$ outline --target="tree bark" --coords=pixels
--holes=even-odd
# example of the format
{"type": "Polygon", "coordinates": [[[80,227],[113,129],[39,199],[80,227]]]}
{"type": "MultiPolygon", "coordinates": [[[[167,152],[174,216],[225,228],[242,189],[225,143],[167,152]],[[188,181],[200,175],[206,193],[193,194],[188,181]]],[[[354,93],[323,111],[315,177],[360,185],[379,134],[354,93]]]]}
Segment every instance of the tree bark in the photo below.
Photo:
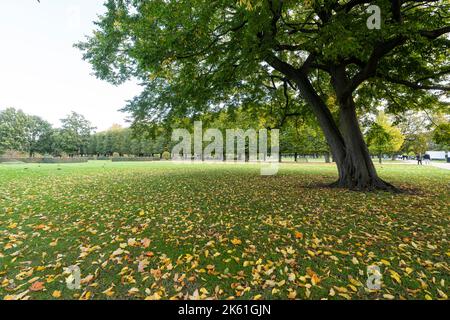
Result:
{"type": "Polygon", "coordinates": [[[360,129],[356,113],[356,107],[354,103],[352,95],[346,93],[349,81],[345,73],[345,68],[336,68],[331,72],[332,78],[332,84],[335,90],[340,109],[339,122],[339,127],[336,123],[328,107],[313,87],[306,74],[299,70],[273,56],[271,56],[267,61],[273,68],[279,71],[295,82],[302,97],[307,103],[316,117],[321,128],[324,134],[338,169],[339,179],[330,186],[363,191],[381,190],[398,191],[395,187],[379,178],[360,129]]]}
{"type": "Polygon", "coordinates": [[[357,117],[356,110],[353,100],[350,96],[344,101],[340,101],[340,130],[344,139],[345,149],[345,159],[341,162],[337,162],[339,170],[339,179],[334,185],[356,190],[377,190],[398,191],[395,187],[379,178],[372,160],[367,146],[364,140],[363,135],[360,129],[357,117]]]}

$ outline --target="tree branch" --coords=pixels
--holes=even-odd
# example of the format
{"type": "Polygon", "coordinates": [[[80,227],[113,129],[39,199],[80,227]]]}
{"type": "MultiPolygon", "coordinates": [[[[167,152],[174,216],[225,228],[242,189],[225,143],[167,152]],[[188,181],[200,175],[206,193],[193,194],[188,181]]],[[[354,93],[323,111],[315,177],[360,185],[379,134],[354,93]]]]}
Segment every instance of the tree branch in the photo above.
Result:
{"type": "Polygon", "coordinates": [[[432,30],[426,31],[428,30],[420,31],[420,33],[421,35],[429,39],[433,40],[437,38],[442,35],[450,32],[450,26],[446,26],[438,29],[432,30]]]}
{"type": "Polygon", "coordinates": [[[437,84],[429,85],[420,84],[419,82],[412,82],[407,80],[399,79],[386,75],[381,74],[377,74],[376,77],[380,79],[385,80],[391,83],[403,85],[413,89],[426,90],[430,90],[449,91],[450,93],[450,86],[441,85],[437,84]]]}
{"type": "Polygon", "coordinates": [[[401,23],[402,21],[402,16],[401,12],[402,0],[392,0],[391,10],[392,10],[393,17],[396,22],[401,23]]]}
{"type": "Polygon", "coordinates": [[[395,48],[405,43],[407,39],[403,36],[399,36],[397,37],[380,43],[374,48],[370,57],[368,61],[365,65],[349,82],[343,93],[343,98],[347,97],[352,94],[355,89],[363,82],[371,77],[375,76],[377,69],[379,61],[390,52],[395,48]]]}

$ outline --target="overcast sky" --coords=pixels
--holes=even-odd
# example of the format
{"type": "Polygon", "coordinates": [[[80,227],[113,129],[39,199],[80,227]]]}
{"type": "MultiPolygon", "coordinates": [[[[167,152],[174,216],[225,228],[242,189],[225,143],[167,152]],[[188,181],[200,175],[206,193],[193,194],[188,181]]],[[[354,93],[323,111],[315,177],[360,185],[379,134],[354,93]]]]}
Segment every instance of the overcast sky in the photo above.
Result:
{"type": "Polygon", "coordinates": [[[82,60],[80,51],[73,47],[74,43],[84,39],[84,36],[90,34],[94,27],[93,22],[97,15],[104,12],[103,0],[41,0],[40,4],[35,0],[0,0],[0,37],[1,41],[0,58],[0,110],[9,107],[20,109],[29,114],[38,115],[59,127],[59,120],[72,110],[82,114],[100,130],[108,129],[114,123],[125,125],[126,114],[118,111],[125,103],[139,92],[139,87],[132,83],[116,87],[93,77],[90,65],[82,60]]]}

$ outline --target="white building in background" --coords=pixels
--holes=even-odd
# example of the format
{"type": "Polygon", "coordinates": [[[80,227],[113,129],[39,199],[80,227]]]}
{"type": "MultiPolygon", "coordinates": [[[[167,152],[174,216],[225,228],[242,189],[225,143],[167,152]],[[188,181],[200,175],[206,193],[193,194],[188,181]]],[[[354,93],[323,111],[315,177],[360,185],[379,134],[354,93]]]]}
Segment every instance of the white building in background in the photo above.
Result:
{"type": "Polygon", "coordinates": [[[445,160],[446,158],[446,152],[444,151],[427,151],[426,154],[429,154],[432,160],[445,160]]]}

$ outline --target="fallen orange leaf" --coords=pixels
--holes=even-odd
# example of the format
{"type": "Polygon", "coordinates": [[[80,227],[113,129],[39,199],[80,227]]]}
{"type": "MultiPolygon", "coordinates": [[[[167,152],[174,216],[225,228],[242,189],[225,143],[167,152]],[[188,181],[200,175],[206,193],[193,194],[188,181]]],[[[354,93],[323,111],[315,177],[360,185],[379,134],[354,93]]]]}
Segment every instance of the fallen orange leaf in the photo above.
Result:
{"type": "Polygon", "coordinates": [[[35,282],[30,286],[30,290],[33,291],[40,291],[44,289],[44,282],[41,282],[37,281],[35,282]]]}
{"type": "Polygon", "coordinates": [[[143,238],[145,239],[142,239],[142,244],[144,248],[148,248],[151,242],[151,240],[147,238],[143,238]]]}

